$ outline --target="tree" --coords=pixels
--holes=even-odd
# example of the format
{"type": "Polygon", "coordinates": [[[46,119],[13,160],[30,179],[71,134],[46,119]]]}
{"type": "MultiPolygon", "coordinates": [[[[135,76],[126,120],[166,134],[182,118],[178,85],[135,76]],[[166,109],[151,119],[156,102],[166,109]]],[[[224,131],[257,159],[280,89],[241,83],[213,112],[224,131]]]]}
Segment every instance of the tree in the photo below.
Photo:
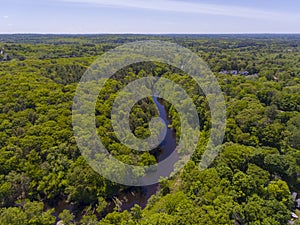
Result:
{"type": "Polygon", "coordinates": [[[75,224],[73,223],[75,216],[68,210],[62,210],[64,211],[59,214],[59,218],[63,221],[64,225],[71,225],[75,224]]]}
{"type": "Polygon", "coordinates": [[[0,211],[0,224],[3,225],[27,225],[27,217],[25,213],[19,208],[15,207],[12,207],[8,208],[2,208],[0,211]]]}
{"type": "Polygon", "coordinates": [[[136,204],[135,203],[134,207],[131,208],[131,213],[133,220],[135,223],[139,223],[139,222],[142,218],[143,217],[142,212],[142,210],[140,206],[136,204]]]}
{"type": "Polygon", "coordinates": [[[285,204],[290,207],[292,203],[290,191],[288,186],[287,183],[281,180],[276,180],[278,181],[271,181],[269,185],[266,187],[266,191],[269,199],[276,199],[276,200],[285,204]]]}

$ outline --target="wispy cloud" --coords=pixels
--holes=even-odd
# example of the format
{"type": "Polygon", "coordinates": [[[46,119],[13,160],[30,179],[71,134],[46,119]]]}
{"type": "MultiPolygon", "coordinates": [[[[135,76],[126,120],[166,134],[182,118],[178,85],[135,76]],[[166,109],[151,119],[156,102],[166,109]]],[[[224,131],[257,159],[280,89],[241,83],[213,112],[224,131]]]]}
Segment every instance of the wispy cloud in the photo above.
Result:
{"type": "Polygon", "coordinates": [[[8,19],[9,17],[10,16],[5,16],[7,15],[3,16],[3,19],[8,19]]]}
{"type": "Polygon", "coordinates": [[[143,9],[161,11],[165,11],[187,13],[205,14],[214,15],[218,15],[236,17],[250,18],[269,19],[275,19],[283,16],[287,16],[290,18],[291,15],[284,15],[283,13],[267,11],[258,9],[244,7],[223,5],[217,4],[209,4],[193,2],[185,2],[181,0],[61,0],[65,2],[81,3],[98,5],[102,6],[135,8],[143,9]]]}

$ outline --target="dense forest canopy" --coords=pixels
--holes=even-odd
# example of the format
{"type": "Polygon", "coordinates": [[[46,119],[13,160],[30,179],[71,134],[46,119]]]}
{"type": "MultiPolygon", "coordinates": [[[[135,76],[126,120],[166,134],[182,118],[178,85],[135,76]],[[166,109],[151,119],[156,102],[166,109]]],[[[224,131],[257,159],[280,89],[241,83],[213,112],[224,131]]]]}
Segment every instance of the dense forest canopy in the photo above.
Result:
{"type": "MultiPolygon", "coordinates": [[[[300,35],[86,35],[0,35],[0,208],[0,225],[31,224],[74,224],[98,225],[111,224],[157,224],[202,224],[273,225],[300,224],[300,201],[296,195],[300,193],[300,35]],[[206,98],[194,81],[180,70],[160,63],[146,63],[136,64],[119,71],[105,86],[99,96],[96,108],[96,123],[99,136],[111,153],[125,163],[139,165],[151,165],[157,162],[156,151],[138,153],[122,145],[116,138],[110,120],[110,111],[118,90],[133,80],[149,76],[158,76],[170,79],[184,88],[193,100],[199,115],[201,137],[195,153],[185,167],[171,179],[161,181],[157,193],[151,196],[146,206],[137,204],[129,209],[122,208],[122,195],[128,193],[143,194],[143,190],[113,183],[93,171],[80,153],[73,134],[72,119],[72,108],[73,98],[80,78],[98,56],[124,43],[143,40],[160,40],[174,42],[195,52],[207,63],[216,76],[226,99],[227,109],[227,121],[225,138],[219,155],[208,169],[201,171],[198,166],[210,134],[210,111],[206,98]]],[[[136,136],[142,138],[149,136],[149,122],[158,112],[151,98],[145,98],[136,104],[130,115],[130,126],[136,136]]],[[[168,102],[164,102],[177,140],[180,136],[180,119],[176,110],[168,102]]]]}

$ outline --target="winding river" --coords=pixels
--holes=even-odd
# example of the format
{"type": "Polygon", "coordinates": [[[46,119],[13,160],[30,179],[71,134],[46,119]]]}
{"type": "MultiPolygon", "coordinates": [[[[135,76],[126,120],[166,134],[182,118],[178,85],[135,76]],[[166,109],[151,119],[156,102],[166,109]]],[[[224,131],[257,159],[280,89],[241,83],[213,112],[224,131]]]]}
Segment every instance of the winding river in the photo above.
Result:
{"type": "MultiPolygon", "coordinates": [[[[166,136],[164,140],[158,148],[159,150],[154,153],[155,156],[158,162],[160,162],[167,158],[176,148],[176,135],[174,131],[169,127],[170,123],[168,116],[167,110],[163,103],[156,96],[152,96],[159,113],[159,115],[167,125],[167,131],[166,136]]],[[[159,184],[152,185],[143,187],[138,191],[134,188],[125,193],[121,194],[118,198],[122,203],[121,207],[121,211],[125,210],[129,210],[136,204],[140,205],[142,209],[145,208],[148,200],[151,196],[155,194],[159,189],[159,184]]]]}
{"type": "MultiPolygon", "coordinates": [[[[130,210],[137,203],[141,208],[145,208],[147,204],[148,199],[153,195],[160,189],[159,184],[154,184],[152,185],[146,186],[138,188],[134,187],[129,188],[125,191],[119,194],[109,201],[108,205],[102,214],[103,215],[98,215],[99,220],[108,213],[113,212],[117,204],[119,211],[130,210]]],[[[166,108],[161,100],[155,96],[152,97],[159,113],[159,115],[163,120],[167,126],[167,132],[164,140],[157,149],[152,151],[158,162],[160,162],[167,158],[176,148],[176,136],[175,131],[170,128],[170,120],[168,117],[167,109],[166,108]]],[[[81,217],[77,212],[73,211],[73,207],[66,202],[66,200],[62,200],[57,204],[55,208],[56,216],[65,209],[68,209],[76,215],[76,221],[79,221],[81,217]]]]}

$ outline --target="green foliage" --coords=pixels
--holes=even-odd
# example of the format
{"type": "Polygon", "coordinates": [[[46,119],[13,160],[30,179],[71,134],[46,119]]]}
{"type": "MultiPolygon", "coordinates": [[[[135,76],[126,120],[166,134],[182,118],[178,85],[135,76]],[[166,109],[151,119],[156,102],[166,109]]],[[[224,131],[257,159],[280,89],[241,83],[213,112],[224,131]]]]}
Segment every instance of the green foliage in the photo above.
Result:
{"type": "MultiPolygon", "coordinates": [[[[300,193],[300,107],[300,69],[299,62],[300,43],[298,35],[262,36],[197,36],[191,35],[181,36],[105,35],[76,36],[0,35],[0,46],[8,55],[8,61],[0,61],[0,225],[12,225],[55,224],[55,214],[66,224],[105,225],[109,224],[132,225],[214,224],[285,225],[291,218],[291,213],[294,209],[290,192],[294,191],[300,193]],[[137,189],[114,184],[100,176],[88,166],[77,148],[72,129],[72,101],[78,82],[88,66],[102,53],[125,42],[149,39],[170,40],[187,47],[201,56],[209,65],[217,77],[225,96],[227,107],[227,122],[225,139],[219,155],[210,168],[200,172],[198,165],[210,135],[211,119],[208,102],[202,91],[188,75],[173,67],[157,63],[141,63],[122,69],[106,84],[98,99],[95,110],[97,131],[101,139],[111,154],[121,161],[134,165],[151,165],[157,163],[157,148],[154,152],[141,153],[132,150],[121,144],[117,139],[110,122],[112,105],[119,91],[131,81],[148,76],[160,76],[170,79],[185,89],[195,103],[200,120],[201,139],[192,158],[180,173],[170,180],[160,182],[160,191],[150,199],[145,209],[137,205],[121,212],[113,211],[114,205],[111,199],[116,199],[126,190],[137,192],[137,189]],[[250,75],[230,75],[231,70],[248,71],[250,75]],[[59,208],[59,202],[64,202],[67,206],[59,208]]],[[[158,114],[152,98],[146,98],[135,104],[130,115],[130,128],[137,137],[144,138],[150,136],[149,121],[158,114]]],[[[178,141],[181,134],[181,121],[175,108],[169,102],[164,102],[178,141]]],[[[107,171],[123,171],[113,165],[107,171]]],[[[119,176],[126,176],[120,172],[119,176]]]]}
{"type": "Polygon", "coordinates": [[[68,210],[62,210],[64,211],[59,214],[59,218],[62,220],[65,225],[73,225],[74,223],[73,224],[75,216],[68,210]]]}
{"type": "Polygon", "coordinates": [[[53,211],[52,210],[44,211],[44,204],[41,202],[32,202],[26,201],[22,207],[18,207],[2,208],[0,211],[0,224],[3,225],[16,225],[20,224],[25,225],[50,225],[54,224],[56,218],[52,215],[53,211]]]}

